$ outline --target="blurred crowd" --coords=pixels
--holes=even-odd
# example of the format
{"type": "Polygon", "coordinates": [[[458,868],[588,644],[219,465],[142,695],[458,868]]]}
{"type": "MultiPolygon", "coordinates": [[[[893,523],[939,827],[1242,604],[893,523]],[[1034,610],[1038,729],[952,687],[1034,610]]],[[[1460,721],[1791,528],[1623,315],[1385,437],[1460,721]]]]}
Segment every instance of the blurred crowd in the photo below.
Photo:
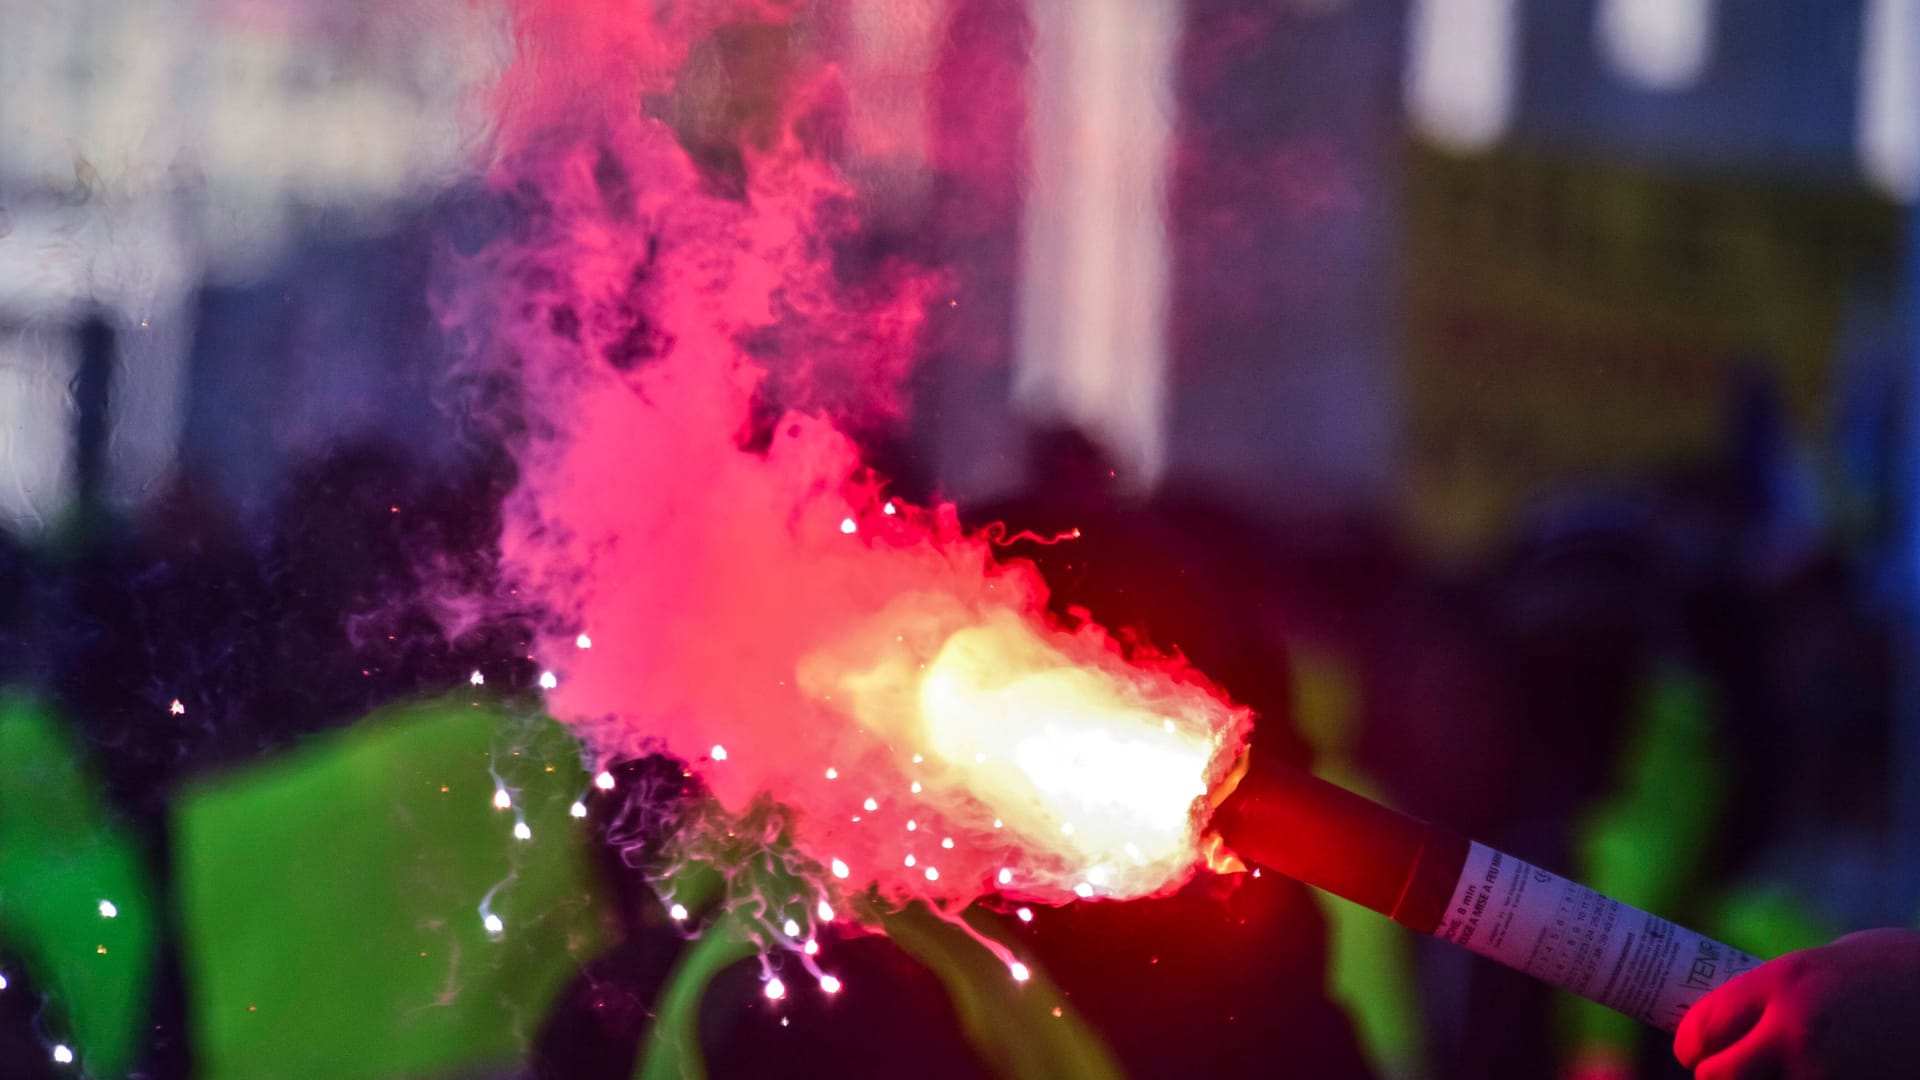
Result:
{"type": "MultiPolygon", "coordinates": [[[[1069,428],[1037,428],[1028,440],[1028,491],[964,509],[973,521],[1082,537],[1051,547],[1017,541],[1007,553],[1040,562],[1059,603],[1181,651],[1259,713],[1258,742],[1350,786],[1762,955],[1819,943],[1846,929],[1909,922],[1886,842],[1898,640],[1871,562],[1797,521],[1781,414],[1763,378],[1728,386],[1722,451],[1685,468],[1544,499],[1485,560],[1441,569],[1415,555],[1387,522],[1355,516],[1273,523],[1197,487],[1145,497],[1123,489],[1098,443],[1069,428]]],[[[131,516],[101,504],[84,466],[74,512],[42,537],[5,541],[1,680],[58,708],[164,896],[173,855],[168,806],[191,780],[257,762],[390,703],[442,692],[484,667],[490,694],[526,694],[537,674],[511,624],[449,643],[419,581],[429,567],[485,582],[511,463],[448,418],[438,462],[373,436],[329,448],[290,474],[259,514],[246,518],[195,490],[191,472],[131,516]]],[[[1204,883],[1168,900],[1037,913],[1032,948],[1126,1068],[1149,1075],[1249,1069],[1279,1051],[1322,1076],[1424,1076],[1675,1075],[1664,1039],[1438,943],[1416,942],[1375,916],[1271,879],[1204,883]]],[[[572,1076],[619,1074],[679,944],[642,920],[613,952],[591,960],[548,1024],[598,1033],[549,1044],[572,1076]],[[611,983],[633,1002],[612,1034],[568,1010],[602,1009],[611,983]]],[[[792,1016],[814,1026],[810,1053],[857,1073],[950,1030],[936,985],[885,1006],[792,1016]]],[[[165,933],[143,1061],[159,1076],[190,1061],[191,986],[165,933]]],[[[72,329],[81,356],[75,460],[96,463],[118,327],[93,314],[72,329]]],[[[247,333],[281,335],[224,314],[259,311],[260,299],[207,290],[196,348],[252,352],[247,333]]],[[[4,1043],[23,1059],[41,1042],[32,978],[10,963],[4,1043]]],[[[843,968],[885,983],[922,984],[885,945],[856,945],[843,968]]],[[[631,871],[596,855],[627,919],[655,906],[631,871]]],[[[424,308],[386,318],[388,357],[420,346],[424,308]]],[[[715,1045],[716,1066],[747,1068],[763,1043],[736,1031],[715,1045]]],[[[904,493],[918,494],[911,452],[883,446],[904,493]]],[[[320,296],[353,286],[304,264],[298,285],[320,296]]],[[[751,1008],[755,982],[731,986],[736,1009],[751,1008]]],[[[979,1063],[956,1053],[956,1075],[979,1063]]]]}
{"type": "MultiPolygon", "coordinates": [[[[1068,352],[1088,348],[1020,294],[1018,202],[978,160],[871,181],[903,196],[878,208],[849,264],[893,254],[949,267],[967,303],[933,319],[914,427],[860,430],[871,461],[909,499],[957,497],[965,520],[1078,540],[1006,549],[1041,565],[1063,615],[1071,606],[1188,657],[1258,714],[1258,745],[1350,787],[1761,956],[1807,947],[1860,927],[1914,924],[1920,910],[1897,825],[1901,720],[1914,710],[1902,458],[1907,357],[1851,371],[1839,328],[1812,347],[1840,404],[1821,416],[1857,481],[1837,498],[1810,471],[1804,394],[1791,365],[1759,352],[1704,367],[1681,449],[1609,469],[1568,469],[1515,499],[1471,545],[1425,534],[1391,492],[1431,475],[1386,454],[1398,350],[1388,289],[1400,130],[1379,115],[1396,94],[1397,62],[1362,43],[1371,27],[1425,25],[1397,5],[1196,3],[1172,89],[1191,115],[1169,171],[1170,236],[1139,242],[1172,276],[1167,356],[1126,355],[1168,398],[1163,407],[1071,391],[1073,367],[1021,360],[1021,328],[1068,352]],[[1319,120],[1301,86],[1348,61],[1356,73],[1319,120]],[[1307,458],[1336,496],[1297,499],[1307,458]]],[[[231,1029],[207,1021],[220,953],[190,912],[206,870],[181,830],[212,793],[363,743],[366,716],[452,693],[519,719],[538,710],[524,627],[499,619],[452,638],[427,577],[489,589],[511,456],[447,391],[451,356],[427,305],[438,260],[514,227],[515,207],[468,181],[435,174],[420,191],[345,229],[302,200],[244,266],[205,249],[161,286],[53,301],[0,276],[9,493],[0,493],[0,741],[42,715],[72,753],[0,760],[0,1068],[59,1076],[71,1032],[125,1026],[111,1072],[246,1076],[231,1029]],[[74,1010],[91,991],[66,937],[8,932],[67,857],[112,842],[152,916],[151,963],[119,976],[145,987],[101,1022],[74,1010]],[[70,768],[100,808],[43,835],[19,824],[55,768],[70,768]],[[144,396],[163,394],[177,439],[128,435],[144,396]],[[173,347],[178,378],[152,376],[173,347]]],[[[1019,931],[1078,1026],[992,1035],[997,990],[932,929],[836,941],[850,993],[767,1010],[751,960],[716,953],[690,984],[686,941],[630,862],[647,844],[639,807],[688,798],[670,761],[626,762],[570,849],[589,923],[530,981],[470,959],[420,1009],[506,1008],[519,1056],[415,1058],[406,1075],[626,1076],[659,1064],[665,1019],[691,993],[690,1041],[715,1076],[808,1068],[848,1075],[1043,1073],[1062,1060],[1080,1074],[1425,1078],[1682,1076],[1664,1036],[1273,876],[1204,877],[1172,898],[1038,911],[1019,931]]],[[[76,179],[72,206],[13,172],[0,192],[0,249],[30,215],[107,216],[112,188],[76,179]]],[[[943,48],[975,56],[1026,47],[1008,27],[1017,3],[956,3],[943,48]]],[[[335,834],[380,834],[417,818],[375,800],[335,834]]],[[[378,1075],[347,1032],[321,1076],[378,1075]]],[[[409,881],[414,854],[363,854],[367,876],[409,881]]],[[[393,913],[338,909],[346,940],[393,913]]],[[[270,823],[291,832],[317,809],[289,802],[270,823]]],[[[425,902],[397,916],[420,925],[454,916],[425,902]]],[[[392,171],[436,173],[392,146],[392,171]]],[[[1067,275],[1083,264],[1063,258],[1025,272],[1067,275]]],[[[1542,410],[1582,410],[1572,389],[1542,410]]]]}

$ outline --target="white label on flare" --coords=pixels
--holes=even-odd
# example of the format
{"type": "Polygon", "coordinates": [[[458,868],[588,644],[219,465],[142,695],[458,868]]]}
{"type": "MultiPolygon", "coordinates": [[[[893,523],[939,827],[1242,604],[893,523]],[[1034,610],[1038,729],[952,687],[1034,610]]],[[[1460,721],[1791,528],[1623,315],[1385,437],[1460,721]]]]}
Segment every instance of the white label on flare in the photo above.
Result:
{"type": "Polygon", "coordinates": [[[1672,1032],[1692,1005],[1709,991],[1758,963],[1753,957],[1475,842],[1435,935],[1556,986],[1663,1029],[1672,1032]]]}

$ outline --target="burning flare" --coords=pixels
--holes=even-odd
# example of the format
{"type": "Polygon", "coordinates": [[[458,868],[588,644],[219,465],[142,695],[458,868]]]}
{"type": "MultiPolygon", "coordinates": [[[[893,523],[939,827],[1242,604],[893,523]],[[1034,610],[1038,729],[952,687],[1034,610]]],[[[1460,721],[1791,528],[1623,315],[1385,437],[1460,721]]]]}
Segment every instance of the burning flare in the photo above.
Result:
{"type": "Polygon", "coordinates": [[[787,5],[647,5],[546,0],[519,5],[519,53],[500,84],[490,187],[514,224],[458,257],[437,309],[455,339],[469,343],[474,405],[499,410],[520,467],[500,545],[515,604],[540,619],[532,649],[548,704],[604,762],[664,751],[686,760],[735,825],[691,815],[689,847],[735,850],[749,839],[811,884],[765,903],[764,942],[800,951],[813,939],[809,921],[866,894],[894,903],[924,898],[948,913],[990,892],[1041,902],[1147,895],[1179,887],[1200,864],[1205,795],[1241,755],[1249,718],[1177,657],[1128,651],[1098,626],[1057,624],[1035,568],[996,559],[991,536],[963,531],[951,506],[920,508],[888,497],[843,431],[900,415],[899,390],[927,307],[953,302],[941,273],[899,257],[839,258],[864,248],[845,143],[818,136],[844,119],[827,4],[802,6],[818,23],[797,28],[787,5]],[[747,820],[766,825],[764,842],[736,829],[747,820]]]}
{"type": "MultiPolygon", "coordinates": [[[[991,875],[1003,893],[1054,901],[1089,895],[1123,897],[1151,894],[1183,881],[1197,861],[1201,802],[1231,762],[1243,736],[1244,716],[1198,685],[1172,680],[1150,666],[1131,665],[1095,627],[1076,634],[1048,628],[1036,613],[999,609],[971,617],[954,628],[928,614],[949,606],[939,596],[905,596],[868,631],[880,644],[826,651],[801,662],[801,687],[834,703],[865,731],[885,733],[896,755],[905,754],[911,806],[925,806],[933,820],[910,819],[907,832],[931,836],[956,831],[975,838],[973,846],[1002,860],[991,875]],[[921,634],[886,633],[887,627],[917,627],[921,634]]],[[[938,858],[981,869],[949,839],[938,858]]]]}

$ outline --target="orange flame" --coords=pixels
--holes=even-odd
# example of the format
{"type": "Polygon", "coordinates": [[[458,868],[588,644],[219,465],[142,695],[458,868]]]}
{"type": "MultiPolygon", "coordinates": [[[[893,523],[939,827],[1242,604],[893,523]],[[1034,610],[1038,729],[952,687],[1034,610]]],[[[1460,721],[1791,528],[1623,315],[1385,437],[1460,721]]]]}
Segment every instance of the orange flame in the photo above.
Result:
{"type": "MultiPolygon", "coordinates": [[[[916,778],[909,793],[949,830],[973,834],[1000,830],[1000,842],[987,845],[1002,861],[996,882],[1001,892],[1044,900],[1150,895],[1179,885],[1205,860],[1201,839],[1209,794],[1240,758],[1248,717],[1201,683],[1174,677],[1163,663],[1130,663],[1097,627],[1073,633],[1047,627],[1031,616],[1004,608],[966,617],[957,627],[932,613],[952,606],[935,596],[908,596],[864,631],[871,643],[823,651],[802,663],[802,688],[832,702],[867,731],[880,735],[916,778]]],[[[912,820],[909,831],[917,832],[929,822],[912,820]]]]}

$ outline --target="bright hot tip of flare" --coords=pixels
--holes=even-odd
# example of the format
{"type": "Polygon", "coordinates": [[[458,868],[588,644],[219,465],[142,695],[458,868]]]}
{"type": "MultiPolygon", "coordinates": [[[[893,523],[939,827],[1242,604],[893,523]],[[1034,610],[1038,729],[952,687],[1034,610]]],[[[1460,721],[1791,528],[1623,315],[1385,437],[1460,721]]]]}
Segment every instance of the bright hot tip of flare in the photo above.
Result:
{"type": "Polygon", "coordinates": [[[1078,663],[1024,622],[1005,616],[955,633],[941,649],[919,689],[929,748],[949,766],[945,775],[993,810],[998,819],[1046,851],[1068,875],[1107,878],[1112,895],[1150,894],[1192,867],[1198,854],[1196,807],[1239,744],[1237,724],[1211,698],[1194,694],[1153,697],[1112,670],[1078,663]],[[1160,710],[1172,709],[1181,714],[1169,731],[1160,710]]]}
{"type": "Polygon", "coordinates": [[[1051,902],[1096,896],[1122,898],[1154,894],[1182,884],[1200,861],[1205,797],[1236,761],[1244,744],[1247,714],[1178,668],[1127,658],[1097,626],[1065,631],[1018,610],[959,613],[941,599],[909,595],[841,643],[818,652],[800,664],[801,685],[891,746],[891,763],[908,788],[897,808],[868,797],[861,805],[882,829],[892,817],[902,855],[890,864],[910,869],[937,844],[941,867],[923,869],[917,895],[944,895],[943,881],[1051,902]]]}

